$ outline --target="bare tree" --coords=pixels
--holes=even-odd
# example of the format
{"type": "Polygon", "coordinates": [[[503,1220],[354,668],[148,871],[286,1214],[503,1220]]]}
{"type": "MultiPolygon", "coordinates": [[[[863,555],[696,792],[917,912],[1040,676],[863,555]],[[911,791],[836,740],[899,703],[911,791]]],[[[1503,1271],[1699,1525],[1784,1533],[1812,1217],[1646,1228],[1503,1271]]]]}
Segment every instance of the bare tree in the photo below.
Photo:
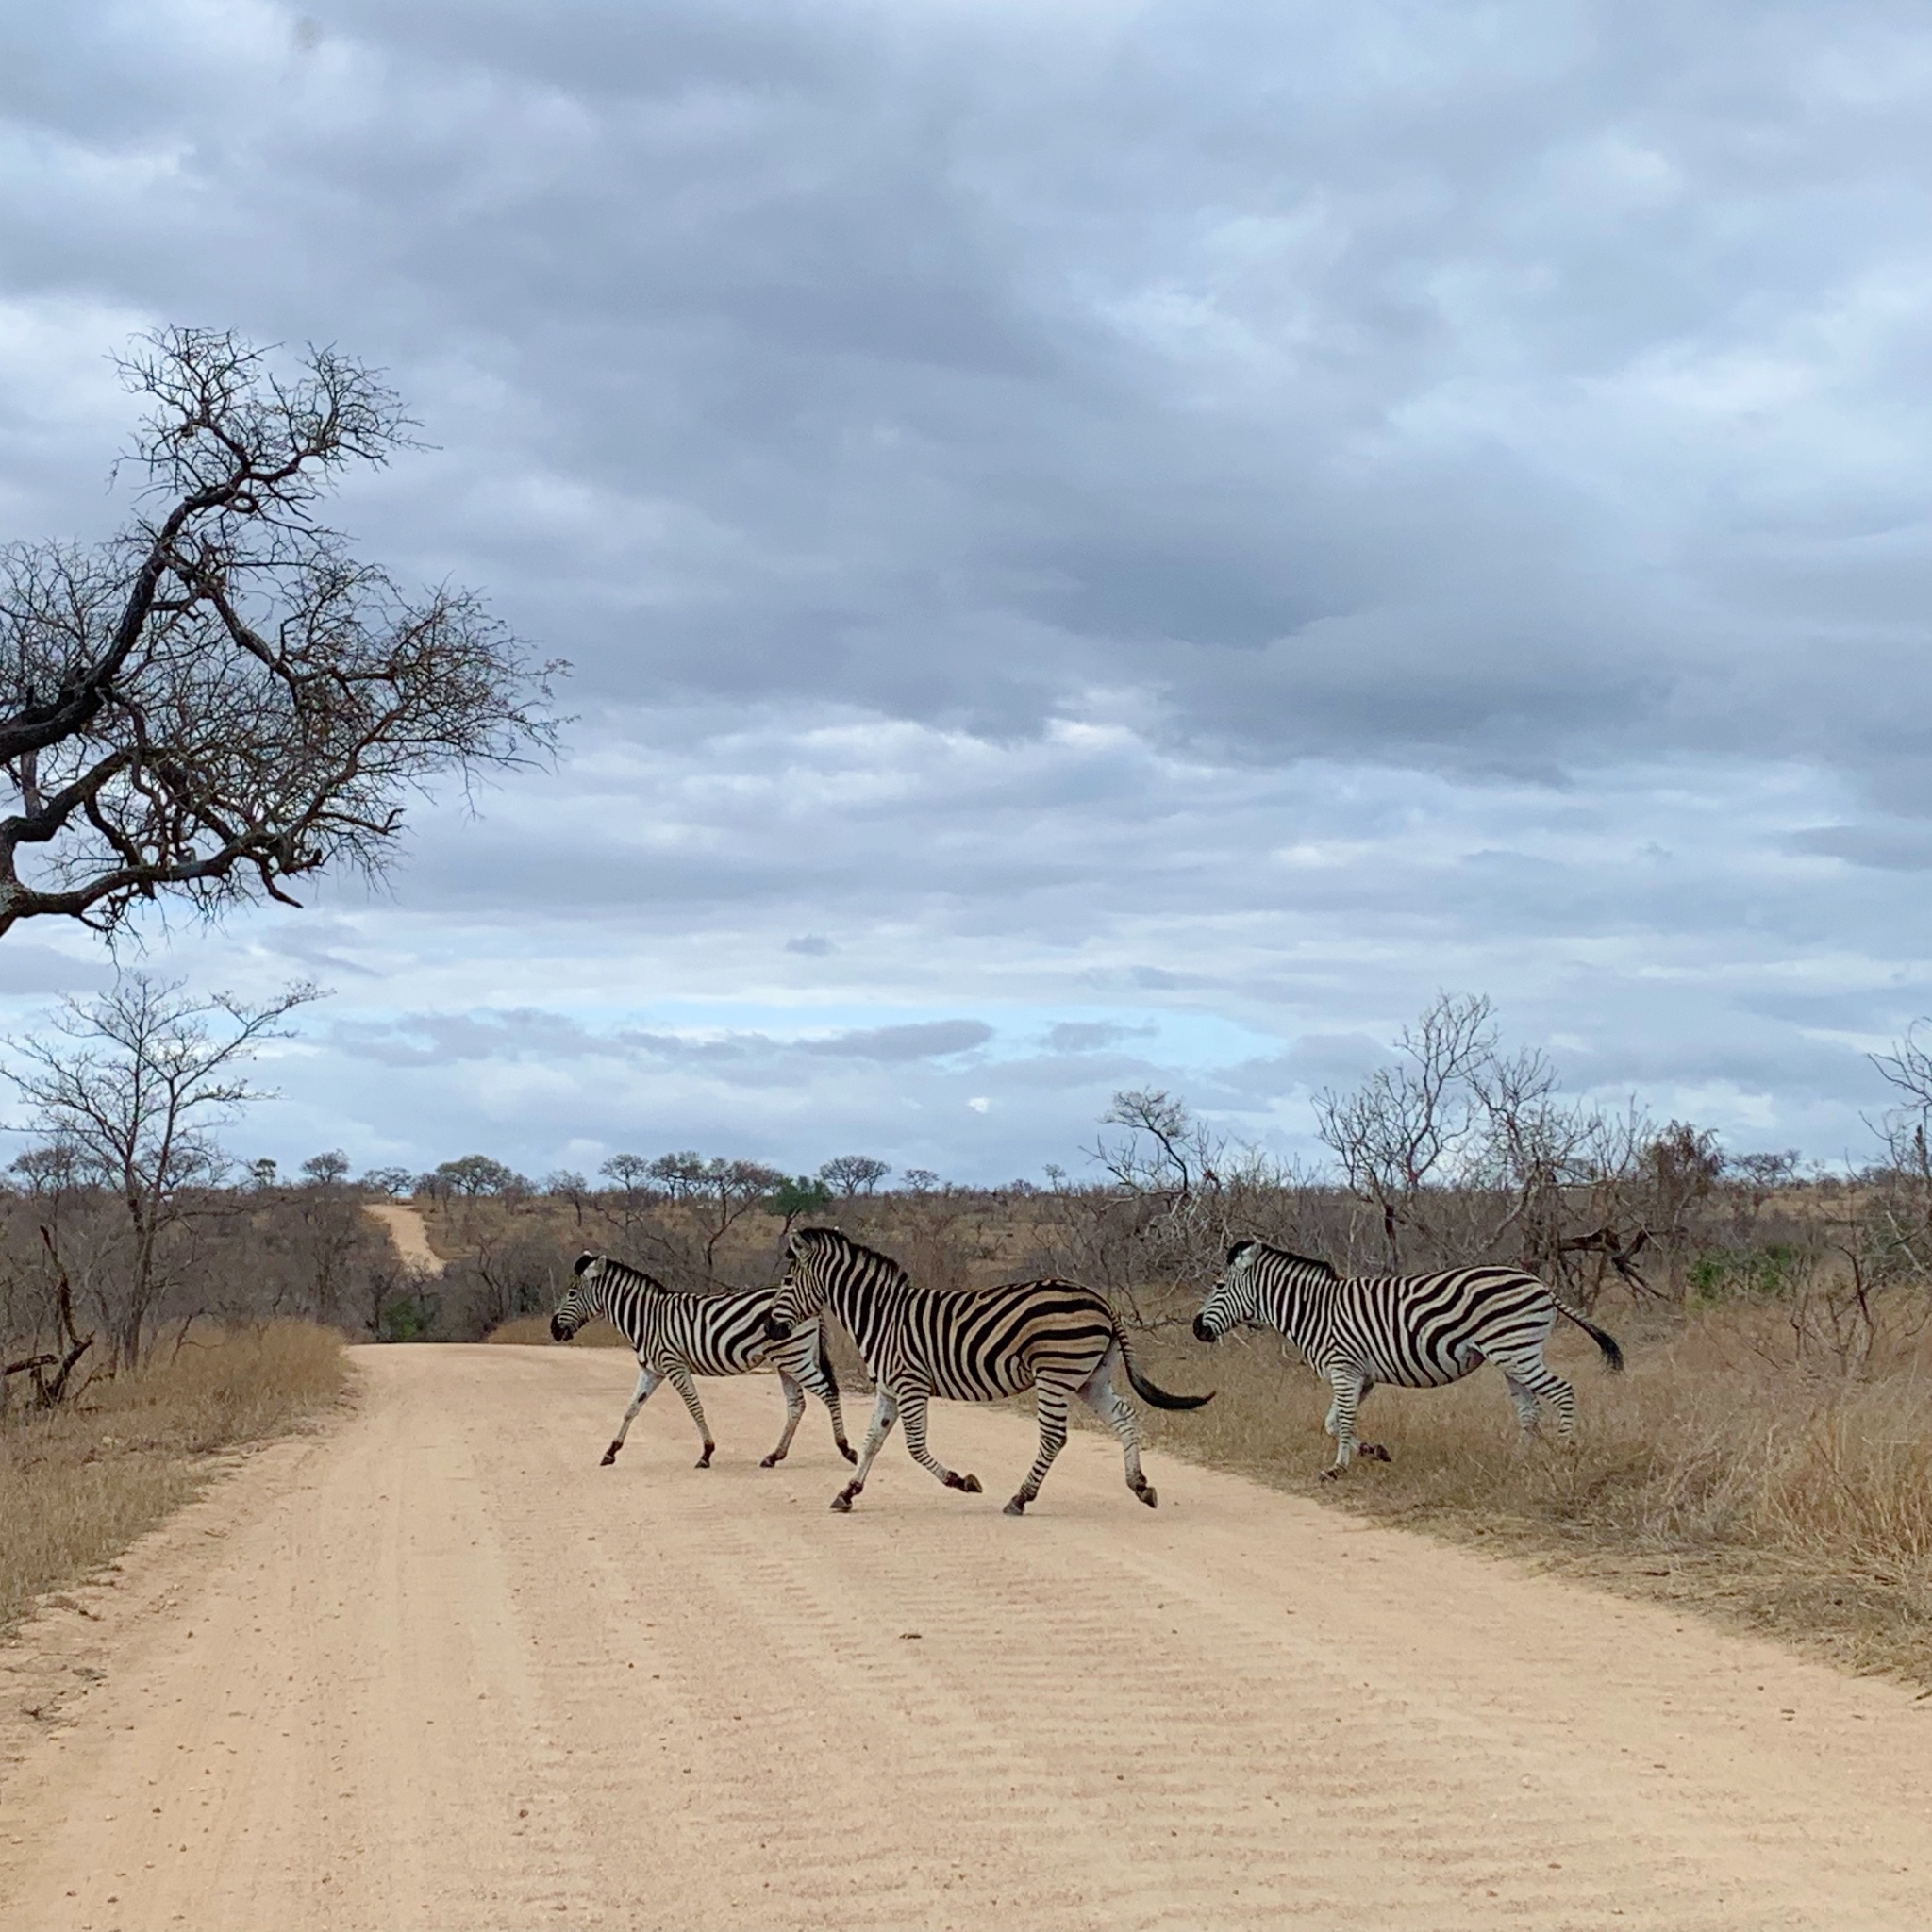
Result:
{"type": "Polygon", "coordinates": [[[1396,1042],[1396,1064],[1377,1069],[1348,1095],[1325,1090],[1315,1098],[1319,1135],[1339,1158],[1347,1186],[1379,1209],[1389,1267],[1401,1264],[1401,1229],[1416,1213],[1424,1188],[1457,1178],[1451,1167],[1481,1129],[1483,1109],[1474,1076],[1495,1053],[1496,1036],[1487,997],[1441,994],[1414,1027],[1405,1027],[1396,1042]]]}
{"type": "Polygon", "coordinates": [[[615,1183],[619,1198],[619,1214],[616,1218],[623,1237],[627,1242],[630,1238],[634,1222],[642,1207],[655,1197],[651,1178],[653,1163],[634,1153],[619,1153],[607,1159],[600,1168],[600,1175],[615,1183]]]}
{"type": "Polygon", "coordinates": [[[891,1172],[890,1164],[874,1157],[863,1155],[844,1155],[827,1161],[819,1169],[817,1177],[844,1198],[852,1198],[859,1194],[872,1195],[891,1172]]]}
{"type": "Polygon", "coordinates": [[[704,1255],[706,1280],[715,1281],[715,1256],[719,1245],[737,1220],[760,1204],[788,1179],[779,1170],[756,1161],[717,1158],[706,1162],[693,1191],[705,1202],[707,1221],[704,1255]]]}
{"type": "Polygon", "coordinates": [[[547,1175],[541,1185],[542,1192],[549,1197],[565,1200],[573,1208],[575,1224],[580,1229],[583,1225],[585,1207],[592,1192],[585,1176],[574,1171],[560,1170],[547,1175]]]}
{"type": "Polygon", "coordinates": [[[224,993],[195,1001],[178,985],[137,973],[121,975],[111,991],[89,1002],[67,999],[45,1030],[8,1041],[15,1063],[5,1072],[29,1109],[28,1124],[119,1202],[125,1217],[125,1252],[95,1288],[116,1366],[139,1364],[157,1301],[166,1282],[164,1241],[185,1221],[187,1191],[219,1180],[227,1164],[213,1131],[261,1094],[248,1086],[241,1071],[291,1010],[321,996],[318,988],[301,984],[257,1007],[224,993]]]}
{"type": "Polygon", "coordinates": [[[175,328],[149,336],[121,366],[127,386],[148,408],[127,459],[146,484],[142,508],[120,536],[95,547],[20,543],[0,551],[0,800],[10,787],[12,811],[0,820],[0,933],[29,916],[62,915],[108,930],[138,902],[172,891],[207,911],[262,894],[292,905],[285,882],[336,864],[379,872],[396,847],[406,795],[438,775],[511,765],[552,741],[541,708],[552,666],[537,667],[474,593],[444,585],[415,596],[314,519],[318,501],[352,465],[378,466],[409,443],[409,419],[376,374],[330,349],[310,349],[287,375],[231,333],[175,328]]]}

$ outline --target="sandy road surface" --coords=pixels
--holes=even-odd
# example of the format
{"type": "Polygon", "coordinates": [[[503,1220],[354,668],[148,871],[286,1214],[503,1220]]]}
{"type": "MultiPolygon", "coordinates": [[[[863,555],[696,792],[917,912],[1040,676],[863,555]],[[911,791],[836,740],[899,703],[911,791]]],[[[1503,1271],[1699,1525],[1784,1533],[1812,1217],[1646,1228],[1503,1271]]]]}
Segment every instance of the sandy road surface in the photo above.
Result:
{"type": "Polygon", "coordinates": [[[407,1204],[376,1203],[364,1205],[364,1212],[381,1224],[391,1238],[401,1259],[416,1273],[426,1275],[441,1275],[445,1264],[430,1245],[420,1210],[407,1204]]]}
{"type": "Polygon", "coordinates": [[[939,1443],[989,1480],[983,1499],[944,1492],[892,1451],[850,1520],[824,1507],[842,1475],[815,1408],[790,1466],[758,1472],[779,1412],[769,1380],[706,1385],[722,1459],[700,1474],[681,1407],[646,1411],[618,1468],[595,1466],[630,1380],[626,1358],[603,1352],[415,1347],[363,1351],[360,1409],[319,1437],[275,1446],[129,1557],[115,1586],[82,1592],[92,1618],[56,1610],[0,1654],[0,1922],[9,1928],[816,1927],[1379,1927],[1923,1928],[1932,1924],[1932,1706],[1697,1625],[1162,1460],[1158,1514],[1127,1498],[1108,1443],[1077,1438],[1025,1522],[997,1514],[1031,1439],[1011,1416],[941,1407],[939,1443]]]}

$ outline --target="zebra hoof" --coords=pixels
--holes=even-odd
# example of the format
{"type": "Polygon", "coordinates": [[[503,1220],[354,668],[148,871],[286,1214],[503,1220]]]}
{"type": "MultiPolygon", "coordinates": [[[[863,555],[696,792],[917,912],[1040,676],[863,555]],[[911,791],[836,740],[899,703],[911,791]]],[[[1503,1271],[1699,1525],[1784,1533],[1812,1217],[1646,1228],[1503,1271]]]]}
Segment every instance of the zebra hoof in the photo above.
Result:
{"type": "Polygon", "coordinates": [[[1144,1484],[1135,1492],[1142,1503],[1150,1508],[1158,1508],[1158,1492],[1152,1484],[1144,1484]]]}
{"type": "Polygon", "coordinates": [[[608,1449],[600,1459],[600,1466],[606,1467],[613,1465],[617,1461],[618,1446],[614,1444],[608,1449]]]}
{"type": "Polygon", "coordinates": [[[839,1495],[835,1496],[829,1507],[833,1511],[841,1513],[850,1513],[853,1506],[853,1499],[850,1494],[841,1491],[839,1495]]]}
{"type": "Polygon", "coordinates": [[[840,1451],[848,1463],[856,1465],[858,1459],[857,1452],[846,1442],[841,1441],[837,1445],[840,1451]]]}
{"type": "Polygon", "coordinates": [[[775,1454],[772,1454],[761,1459],[758,1466],[762,1469],[769,1469],[776,1466],[779,1459],[775,1454]]]}
{"type": "Polygon", "coordinates": [[[975,1475],[968,1474],[958,1477],[958,1486],[962,1492],[973,1494],[982,1493],[982,1485],[975,1475]]]}
{"type": "Polygon", "coordinates": [[[699,1469],[708,1469],[711,1465],[711,1458],[713,1452],[713,1447],[708,1446],[694,1466],[699,1469]]]}
{"type": "Polygon", "coordinates": [[[1340,1467],[1329,1466],[1321,1471],[1319,1479],[1324,1482],[1339,1480],[1343,1472],[1340,1467]]]}
{"type": "Polygon", "coordinates": [[[1359,1457],[1388,1464],[1391,1459],[1390,1453],[1385,1446],[1377,1444],[1362,1443],[1357,1445],[1357,1453],[1359,1457]]]}
{"type": "Polygon", "coordinates": [[[1022,1517],[1027,1506],[1027,1499],[1020,1495],[1016,1495],[1004,1507],[1003,1514],[1011,1517],[1022,1517]]]}

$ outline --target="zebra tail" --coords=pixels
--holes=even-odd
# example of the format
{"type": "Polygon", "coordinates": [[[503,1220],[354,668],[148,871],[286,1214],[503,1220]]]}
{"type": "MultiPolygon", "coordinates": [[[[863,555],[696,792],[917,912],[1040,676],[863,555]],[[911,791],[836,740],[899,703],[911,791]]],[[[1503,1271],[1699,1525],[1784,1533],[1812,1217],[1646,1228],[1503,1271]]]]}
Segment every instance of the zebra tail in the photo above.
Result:
{"type": "Polygon", "coordinates": [[[1124,1335],[1117,1327],[1116,1335],[1124,1366],[1130,1383],[1136,1393],[1152,1406],[1162,1409],[1181,1411],[1197,1409],[1212,1400],[1216,1391],[1195,1396],[1177,1395],[1165,1391],[1143,1377],[1135,1363],[1124,1335]]]}
{"type": "Polygon", "coordinates": [[[1552,1299],[1559,1312],[1591,1337],[1602,1352],[1606,1374],[1623,1374],[1625,1365],[1622,1350],[1614,1338],[1553,1294],[1552,1299]]]}
{"type": "Polygon", "coordinates": [[[837,1378],[826,1337],[825,1323],[821,1319],[817,1329],[816,1347],[818,1368],[831,1395],[838,1395],[841,1393],[837,1378]]]}

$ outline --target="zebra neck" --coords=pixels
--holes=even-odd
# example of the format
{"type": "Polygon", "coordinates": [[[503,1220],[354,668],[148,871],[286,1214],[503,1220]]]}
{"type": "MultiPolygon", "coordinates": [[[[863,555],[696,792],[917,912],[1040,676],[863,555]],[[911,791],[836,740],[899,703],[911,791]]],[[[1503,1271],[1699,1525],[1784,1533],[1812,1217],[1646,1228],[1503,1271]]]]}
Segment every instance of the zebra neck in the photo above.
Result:
{"type": "Polygon", "coordinates": [[[1266,1317],[1271,1325],[1290,1340],[1299,1341],[1312,1312],[1311,1279],[1296,1274],[1268,1284],[1264,1296],[1266,1317]]]}
{"type": "Polygon", "coordinates": [[[868,1359],[903,1307],[907,1283],[882,1281],[869,1276],[838,1281],[827,1304],[857,1342],[868,1359]]]}

